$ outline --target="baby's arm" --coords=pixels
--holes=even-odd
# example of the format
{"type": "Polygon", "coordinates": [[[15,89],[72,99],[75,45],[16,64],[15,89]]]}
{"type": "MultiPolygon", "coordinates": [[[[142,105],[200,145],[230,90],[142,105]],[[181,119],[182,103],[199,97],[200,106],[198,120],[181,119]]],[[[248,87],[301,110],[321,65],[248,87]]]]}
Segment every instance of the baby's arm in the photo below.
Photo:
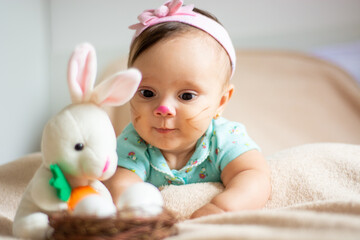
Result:
{"type": "Polygon", "coordinates": [[[260,152],[256,150],[251,150],[241,155],[229,163],[222,171],[221,178],[225,188],[224,192],[221,193],[213,198],[210,203],[207,204],[196,211],[192,214],[191,218],[195,218],[207,215],[224,212],[251,209],[257,209],[263,207],[269,198],[271,192],[270,171],[267,162],[260,152]]]}
{"type": "Polygon", "coordinates": [[[118,167],[114,175],[108,180],[104,182],[105,185],[108,189],[113,199],[113,202],[116,204],[119,198],[126,188],[138,182],[143,182],[143,180],[135,173],[130,170],[120,167],[118,167]]]}

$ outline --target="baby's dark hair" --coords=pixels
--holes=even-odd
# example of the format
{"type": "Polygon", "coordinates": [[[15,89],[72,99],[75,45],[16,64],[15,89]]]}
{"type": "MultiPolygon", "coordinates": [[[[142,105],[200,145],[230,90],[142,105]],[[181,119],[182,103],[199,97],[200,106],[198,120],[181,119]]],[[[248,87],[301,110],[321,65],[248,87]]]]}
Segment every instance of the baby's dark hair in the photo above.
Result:
{"type": "MultiPolygon", "coordinates": [[[[153,26],[147,29],[138,36],[132,43],[130,47],[128,62],[128,67],[132,66],[141,53],[159,41],[167,38],[176,34],[183,33],[190,31],[195,28],[184,23],[176,22],[164,22],[166,23],[161,23],[153,26]]],[[[204,10],[199,9],[194,7],[193,11],[203,15],[215,21],[220,24],[219,20],[212,14],[204,10]]]]}

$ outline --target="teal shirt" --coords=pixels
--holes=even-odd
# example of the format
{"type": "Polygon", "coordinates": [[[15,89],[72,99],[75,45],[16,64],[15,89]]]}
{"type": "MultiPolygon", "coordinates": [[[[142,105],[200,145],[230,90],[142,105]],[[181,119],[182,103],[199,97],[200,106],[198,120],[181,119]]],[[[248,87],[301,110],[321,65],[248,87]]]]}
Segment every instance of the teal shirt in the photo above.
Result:
{"type": "Polygon", "coordinates": [[[179,185],[203,182],[221,182],[220,176],[222,171],[227,164],[242,154],[250,150],[255,149],[260,150],[257,145],[248,135],[245,128],[242,124],[235,122],[231,122],[223,118],[219,118],[212,121],[206,132],[197,142],[195,151],[190,159],[182,169],[178,170],[170,169],[164,157],[159,149],[145,142],[138,134],[131,123],[126,127],[117,140],[118,165],[134,172],[144,181],[148,182],[158,187],[171,184],[179,185]]]}

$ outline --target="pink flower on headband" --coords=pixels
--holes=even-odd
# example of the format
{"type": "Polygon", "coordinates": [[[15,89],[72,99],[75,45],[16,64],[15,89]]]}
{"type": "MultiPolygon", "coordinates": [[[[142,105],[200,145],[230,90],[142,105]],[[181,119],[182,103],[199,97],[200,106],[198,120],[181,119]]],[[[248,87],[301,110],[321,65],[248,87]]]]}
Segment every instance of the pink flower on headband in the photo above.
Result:
{"type": "Polygon", "coordinates": [[[129,28],[135,30],[139,31],[145,27],[151,25],[160,18],[177,15],[188,15],[193,16],[197,15],[193,12],[194,7],[193,3],[192,5],[182,6],[183,4],[183,0],[172,0],[167,2],[163,5],[156,9],[151,9],[143,11],[138,17],[139,23],[130,26],[129,28]]]}
{"type": "Polygon", "coordinates": [[[183,6],[183,0],[172,0],[168,1],[157,9],[152,9],[143,11],[138,17],[139,23],[129,26],[130,29],[136,30],[132,40],[133,41],[145,30],[150,27],[157,24],[167,22],[178,22],[190,25],[203,31],[207,33],[220,43],[225,50],[228,54],[231,62],[232,70],[232,76],[235,70],[236,55],[235,50],[229,35],[224,27],[216,21],[201,14],[199,14],[193,11],[194,5],[183,6]]]}

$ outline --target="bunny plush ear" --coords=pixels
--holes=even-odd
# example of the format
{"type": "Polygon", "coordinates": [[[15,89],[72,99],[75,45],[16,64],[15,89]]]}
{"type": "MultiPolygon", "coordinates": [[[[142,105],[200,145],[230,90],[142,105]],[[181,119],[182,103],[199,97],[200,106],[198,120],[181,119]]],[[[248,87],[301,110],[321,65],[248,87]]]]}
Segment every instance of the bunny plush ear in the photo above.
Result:
{"type": "Polygon", "coordinates": [[[69,62],[68,71],[68,84],[72,101],[74,103],[86,102],[90,100],[94,83],[95,82],[97,65],[96,58],[96,54],[94,49],[92,45],[88,43],[84,43],[77,46],[69,62]]]}
{"type": "Polygon", "coordinates": [[[92,94],[91,100],[97,104],[103,106],[117,106],[121,105],[125,103],[131,99],[135,93],[137,89],[142,77],[140,71],[136,69],[132,68],[115,74],[109,78],[105,80],[98,85],[97,85],[92,94]]]}

